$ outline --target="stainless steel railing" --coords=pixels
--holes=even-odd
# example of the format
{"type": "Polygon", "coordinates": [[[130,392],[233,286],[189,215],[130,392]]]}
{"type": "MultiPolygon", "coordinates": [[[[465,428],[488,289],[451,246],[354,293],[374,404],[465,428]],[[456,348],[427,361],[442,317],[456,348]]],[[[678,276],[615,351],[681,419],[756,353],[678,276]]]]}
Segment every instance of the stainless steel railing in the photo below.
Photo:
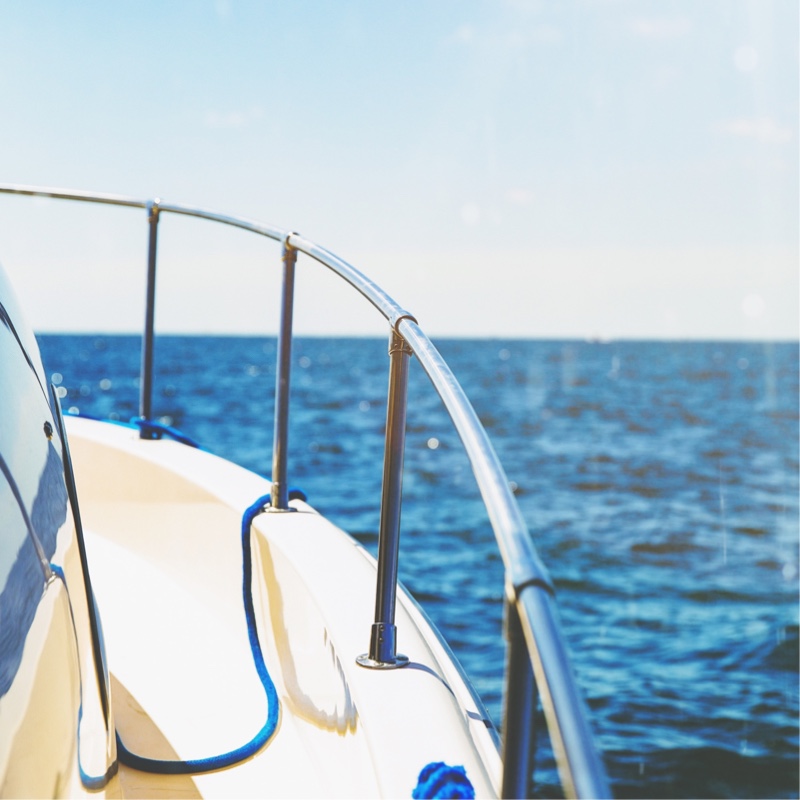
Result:
{"type": "Polygon", "coordinates": [[[384,669],[404,666],[405,657],[396,653],[394,624],[409,356],[415,355],[441,398],[465,447],[503,558],[506,580],[506,635],[508,640],[505,690],[502,797],[521,797],[529,793],[535,743],[534,716],[537,694],[541,699],[565,794],[582,798],[610,796],[603,766],[595,748],[584,705],[573,674],[557,615],[552,582],[536,551],[501,464],[475,412],[455,376],[414,318],[374,283],[346,261],[299,235],[246,219],[160,201],[56,189],[0,184],[0,193],[39,196],[142,208],[146,211],[149,229],[146,315],[142,351],[140,415],[147,420],[151,417],[156,264],[158,223],[163,213],[181,214],[227,224],[282,242],[283,284],[276,381],[272,505],[275,510],[289,510],[287,485],[288,427],[294,281],[297,253],[303,253],[325,266],[362,294],[390,323],[390,372],[380,524],[375,623],[372,627],[369,652],[358,659],[363,666],[384,669]]]}

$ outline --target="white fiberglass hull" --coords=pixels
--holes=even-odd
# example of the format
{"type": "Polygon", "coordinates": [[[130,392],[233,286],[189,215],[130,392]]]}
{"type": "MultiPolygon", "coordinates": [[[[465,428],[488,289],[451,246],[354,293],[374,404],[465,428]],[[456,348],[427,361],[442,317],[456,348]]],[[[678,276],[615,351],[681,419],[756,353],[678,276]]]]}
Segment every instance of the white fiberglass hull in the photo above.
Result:
{"type": "MultiPolygon", "coordinates": [[[[400,650],[411,659],[407,668],[375,671],[358,666],[355,659],[368,649],[376,575],[374,560],[360,545],[303,502],[293,500],[294,513],[265,512],[255,518],[252,528],[252,590],[259,640],[281,705],[278,728],[267,744],[252,757],[235,766],[202,774],[159,776],[120,765],[121,791],[128,796],[237,797],[409,797],[422,767],[433,761],[464,766],[478,797],[498,794],[500,770],[496,733],[448,650],[414,602],[401,589],[396,607],[400,650]]],[[[144,441],[130,428],[80,419],[66,420],[91,573],[104,631],[117,730],[127,749],[144,757],[167,760],[207,758],[240,747],[257,733],[267,715],[267,701],[253,663],[242,602],[241,516],[245,509],[270,489],[269,481],[215,456],[168,440],[144,441]]]]}

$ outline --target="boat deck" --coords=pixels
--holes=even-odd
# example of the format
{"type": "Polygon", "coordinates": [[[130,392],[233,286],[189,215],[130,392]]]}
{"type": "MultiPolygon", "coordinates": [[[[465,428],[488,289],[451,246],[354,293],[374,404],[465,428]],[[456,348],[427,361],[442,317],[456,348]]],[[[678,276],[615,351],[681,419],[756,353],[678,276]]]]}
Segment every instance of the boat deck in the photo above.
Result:
{"type": "MultiPolygon", "coordinates": [[[[253,599],[262,651],[281,703],[277,732],[254,756],[232,767],[195,775],[160,775],[120,766],[120,784],[124,797],[349,797],[410,796],[420,770],[433,760],[465,766],[478,797],[498,794],[500,769],[496,732],[422,612],[402,590],[398,595],[398,647],[411,660],[407,668],[373,671],[356,665],[356,657],[368,650],[376,577],[374,560],[362,547],[302,501],[292,501],[295,513],[266,512],[256,517],[252,527],[253,599]]],[[[105,637],[117,731],[130,752],[165,760],[206,758],[242,746],[258,732],[267,717],[267,702],[250,651],[242,595],[242,511],[269,491],[269,481],[210,454],[169,440],[146,441],[127,428],[72,417],[67,421],[90,567],[105,637]]]]}

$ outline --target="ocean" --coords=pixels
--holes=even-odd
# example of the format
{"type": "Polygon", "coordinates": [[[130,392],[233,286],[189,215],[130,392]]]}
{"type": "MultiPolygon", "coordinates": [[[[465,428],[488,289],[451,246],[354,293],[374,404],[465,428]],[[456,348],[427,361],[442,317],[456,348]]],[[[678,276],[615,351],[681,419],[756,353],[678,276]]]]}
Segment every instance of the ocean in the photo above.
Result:
{"type": "MultiPolygon", "coordinates": [[[[562,625],[616,797],[798,797],[798,343],[774,343],[443,340],[436,343],[474,404],[505,468],[540,554],[555,581],[562,625]]],[[[412,358],[399,576],[447,638],[499,726],[502,695],[502,563],[466,457],[434,390],[412,358]]],[[[305,490],[310,503],[374,552],[376,548],[388,369],[385,340],[298,338],[294,344],[289,447],[289,482],[305,490]]],[[[156,339],[155,415],[220,455],[267,476],[271,468],[275,339],[165,336],[156,339]]],[[[124,421],[137,414],[140,347],[137,337],[46,335],[38,337],[48,375],[60,388],[65,410],[124,421]]],[[[560,796],[551,751],[544,735],[537,754],[537,796],[560,796]]]]}

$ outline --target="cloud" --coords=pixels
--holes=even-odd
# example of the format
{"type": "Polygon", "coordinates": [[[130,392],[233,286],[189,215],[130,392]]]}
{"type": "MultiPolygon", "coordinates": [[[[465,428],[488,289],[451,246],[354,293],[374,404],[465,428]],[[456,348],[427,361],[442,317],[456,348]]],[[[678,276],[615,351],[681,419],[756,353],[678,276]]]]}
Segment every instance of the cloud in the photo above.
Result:
{"type": "Polygon", "coordinates": [[[467,45],[471,44],[475,41],[476,35],[475,29],[471,26],[467,24],[459,26],[448,38],[448,41],[453,41],[458,43],[467,45]]]}
{"type": "Polygon", "coordinates": [[[544,9],[544,3],[539,0],[505,0],[506,7],[517,13],[528,14],[540,14],[544,9]]]}
{"type": "Polygon", "coordinates": [[[534,197],[532,192],[522,187],[517,187],[508,190],[506,194],[507,199],[512,205],[527,206],[533,201],[534,197]]]}
{"type": "Polygon", "coordinates": [[[748,318],[755,319],[760,318],[764,313],[766,309],[766,304],[762,296],[758,294],[749,294],[742,299],[742,311],[748,318]]]}
{"type": "Polygon", "coordinates": [[[686,35],[692,31],[691,21],[685,17],[676,17],[674,18],[641,18],[631,21],[629,26],[632,33],[638,37],[650,39],[666,39],[675,38],[686,35]]]}
{"type": "Polygon", "coordinates": [[[254,120],[263,117],[263,110],[259,107],[254,107],[244,111],[239,111],[219,112],[215,110],[206,111],[204,115],[204,126],[208,128],[219,129],[235,129],[244,127],[254,120]]]}
{"type": "Polygon", "coordinates": [[[771,117],[762,117],[758,118],[739,118],[723,122],[718,125],[718,129],[725,133],[736,137],[754,139],[763,144],[784,144],[790,142],[792,138],[792,132],[789,127],[783,126],[771,117]]]}
{"type": "Polygon", "coordinates": [[[758,66],[759,58],[758,52],[752,45],[743,45],[735,50],[734,55],[734,63],[737,69],[742,72],[751,72],[758,66]]]}
{"type": "Polygon", "coordinates": [[[481,218],[481,209],[476,203],[465,203],[460,210],[460,215],[463,223],[470,227],[479,223],[481,218]]]}
{"type": "Polygon", "coordinates": [[[561,29],[549,24],[540,24],[532,28],[527,35],[527,41],[532,44],[560,44],[564,39],[564,35],[561,29]]]}
{"type": "Polygon", "coordinates": [[[529,26],[500,29],[489,31],[479,31],[467,24],[462,25],[447,37],[446,41],[467,46],[479,45],[492,51],[518,50],[541,45],[557,45],[564,41],[563,31],[557,27],[546,23],[529,26]]]}

